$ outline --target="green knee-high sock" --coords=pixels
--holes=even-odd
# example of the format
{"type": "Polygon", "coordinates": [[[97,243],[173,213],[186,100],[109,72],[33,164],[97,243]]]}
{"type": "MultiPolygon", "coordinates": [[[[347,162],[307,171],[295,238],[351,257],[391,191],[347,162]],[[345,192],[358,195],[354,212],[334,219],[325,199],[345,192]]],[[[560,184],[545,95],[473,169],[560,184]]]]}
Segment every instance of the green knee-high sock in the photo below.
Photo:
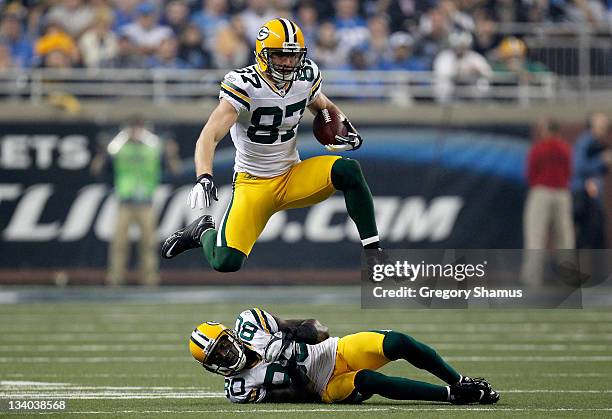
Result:
{"type": "Polygon", "coordinates": [[[213,269],[222,272],[234,272],[240,269],[247,258],[245,254],[236,249],[228,247],[217,247],[216,244],[217,231],[214,229],[210,229],[203,233],[200,239],[204,255],[207,260],[213,269]]]}
{"type": "Polygon", "coordinates": [[[434,349],[423,343],[405,334],[393,331],[389,331],[386,335],[383,341],[383,351],[386,357],[391,360],[404,359],[418,368],[423,369],[433,374],[448,384],[457,384],[462,376],[454,370],[449,364],[445,362],[442,358],[434,349]]]}
{"type": "Polygon", "coordinates": [[[357,390],[363,394],[377,394],[389,399],[401,400],[448,401],[448,391],[447,387],[399,377],[390,377],[376,371],[370,370],[361,370],[356,374],[354,383],[357,390]]]}
{"type": "Polygon", "coordinates": [[[216,244],[217,230],[215,229],[210,229],[204,232],[200,238],[200,242],[201,242],[204,255],[207,260],[212,267],[213,263],[214,265],[216,244]]]}
{"type": "Polygon", "coordinates": [[[335,188],[343,192],[346,206],[348,214],[355,223],[359,232],[360,238],[364,240],[370,239],[378,236],[372,195],[358,162],[354,160],[342,158],[337,160],[333,165],[331,174],[332,182],[335,188]]]}

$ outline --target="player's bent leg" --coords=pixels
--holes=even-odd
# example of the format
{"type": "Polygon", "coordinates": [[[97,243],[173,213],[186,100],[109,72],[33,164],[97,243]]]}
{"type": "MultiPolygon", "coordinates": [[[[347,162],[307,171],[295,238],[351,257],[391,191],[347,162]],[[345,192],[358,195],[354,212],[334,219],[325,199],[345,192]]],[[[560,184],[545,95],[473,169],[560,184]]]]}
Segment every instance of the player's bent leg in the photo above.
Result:
{"type": "Polygon", "coordinates": [[[375,249],[379,247],[379,241],[372,195],[358,162],[354,160],[346,158],[342,158],[335,161],[332,167],[331,175],[332,182],[335,188],[343,192],[348,214],[355,223],[364,247],[375,249]]]}
{"type": "Polygon", "coordinates": [[[390,377],[376,371],[365,369],[357,372],[354,378],[354,386],[356,391],[360,394],[377,394],[388,399],[401,400],[449,401],[449,389],[445,386],[441,386],[419,381],[398,377],[390,377]]]}
{"type": "Polygon", "coordinates": [[[204,255],[212,268],[220,272],[234,272],[240,270],[247,258],[247,256],[242,252],[234,248],[215,245],[217,234],[217,230],[209,230],[202,235],[201,240],[204,255]]]}
{"type": "Polygon", "coordinates": [[[383,351],[385,356],[390,360],[404,359],[416,367],[427,371],[449,384],[457,384],[461,379],[461,375],[457,372],[448,364],[443,359],[434,349],[423,343],[418,341],[410,336],[396,331],[390,331],[385,334],[383,342],[383,351]]]}
{"type": "Polygon", "coordinates": [[[357,371],[363,369],[370,369],[375,370],[387,364],[391,360],[384,355],[383,345],[385,334],[378,332],[358,332],[358,333],[347,335],[339,339],[337,350],[337,364],[341,363],[346,365],[345,371],[357,371]]]}
{"type": "Polygon", "coordinates": [[[487,404],[496,403],[500,397],[487,381],[481,378],[473,378],[462,376],[443,360],[441,356],[431,347],[403,333],[388,330],[383,341],[383,350],[385,357],[391,360],[404,359],[418,368],[426,370],[451,385],[443,388],[448,389],[449,401],[454,404],[468,404],[472,403],[487,404]]]}

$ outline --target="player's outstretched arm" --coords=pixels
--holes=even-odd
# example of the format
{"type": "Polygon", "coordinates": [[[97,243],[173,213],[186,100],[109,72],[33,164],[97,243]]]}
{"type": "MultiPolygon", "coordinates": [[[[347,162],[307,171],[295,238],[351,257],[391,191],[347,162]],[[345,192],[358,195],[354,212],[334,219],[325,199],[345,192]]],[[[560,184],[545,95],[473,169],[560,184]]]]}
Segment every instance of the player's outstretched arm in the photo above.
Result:
{"type": "Polygon", "coordinates": [[[211,205],[212,200],[218,200],[216,187],[213,180],[213,162],[216,146],[227,133],[231,127],[236,122],[238,114],[235,109],[227,100],[222,98],[219,104],[212,113],[201,132],[196,144],[195,153],[196,183],[192,189],[188,197],[188,203],[193,210],[197,207],[202,210],[211,205]]]}
{"type": "Polygon", "coordinates": [[[238,114],[233,106],[226,99],[221,99],[219,104],[211,114],[207,122],[203,128],[197,141],[195,151],[195,164],[197,177],[206,174],[212,175],[212,169],[215,150],[217,145],[228,132],[231,127],[237,120],[238,114]]]}
{"type": "Polygon", "coordinates": [[[309,344],[317,344],[329,338],[328,327],[323,325],[316,319],[312,319],[298,320],[299,319],[285,320],[281,319],[276,316],[273,316],[278,326],[280,331],[291,337],[291,339],[297,342],[309,344]]]}

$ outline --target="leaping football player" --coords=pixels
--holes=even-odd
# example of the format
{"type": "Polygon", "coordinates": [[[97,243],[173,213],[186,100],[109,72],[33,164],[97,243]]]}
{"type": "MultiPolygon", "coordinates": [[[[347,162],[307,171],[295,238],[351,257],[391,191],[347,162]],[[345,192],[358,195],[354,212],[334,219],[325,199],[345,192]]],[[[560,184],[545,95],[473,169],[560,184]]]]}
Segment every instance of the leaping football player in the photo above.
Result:
{"type": "Polygon", "coordinates": [[[499,400],[499,395],[486,380],[461,375],[447,363],[430,347],[405,334],[390,330],[361,332],[338,338],[329,336],[328,329],[315,319],[303,320],[283,320],[259,308],[244,310],[237,318],[234,330],[215,322],[202,323],[191,333],[189,347],[192,355],[198,363],[211,372],[225,376],[225,394],[230,401],[238,403],[289,402],[359,403],[376,394],[389,399],[449,402],[455,404],[493,404],[499,400]],[[434,375],[447,384],[437,385],[405,378],[387,376],[375,370],[395,360],[403,360],[434,375]]]}
{"type": "Polygon", "coordinates": [[[217,229],[211,216],[204,215],[166,239],[162,246],[162,257],[169,259],[189,249],[202,247],[205,258],[215,270],[226,272],[236,271],[241,268],[270,217],[276,212],[288,209],[307,207],[325,200],[338,190],[344,194],[348,214],[356,224],[363,248],[378,249],[379,241],[371,193],[357,160],[331,155],[318,156],[301,161],[296,146],[296,133],[306,107],[315,114],[324,109],[338,113],[349,134],[345,136],[336,135],[336,144],[326,145],[329,152],[356,150],[363,144],[361,136],[336,105],[322,93],[322,76],[316,64],[307,58],[302,30],[293,22],[286,19],[274,19],[263,25],[258,32],[256,42],[256,64],[229,72],[223,79],[219,96],[220,102],[209,118],[198,138],[195,150],[196,182],[188,197],[191,208],[203,209],[218,199],[213,173],[213,160],[217,144],[229,132],[236,148],[232,198],[217,229]]]}

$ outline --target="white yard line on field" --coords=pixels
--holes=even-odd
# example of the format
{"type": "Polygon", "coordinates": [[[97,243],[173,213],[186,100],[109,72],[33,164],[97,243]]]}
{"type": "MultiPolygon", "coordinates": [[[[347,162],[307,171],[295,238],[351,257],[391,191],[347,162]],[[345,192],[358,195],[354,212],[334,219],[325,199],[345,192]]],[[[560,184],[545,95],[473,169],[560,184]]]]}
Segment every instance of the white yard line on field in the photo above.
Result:
{"type": "MultiPolygon", "coordinates": [[[[28,374],[22,373],[9,373],[3,374],[3,377],[8,378],[25,378],[30,377],[53,378],[133,378],[131,377],[140,378],[191,378],[195,374],[177,373],[160,374],[152,373],[131,373],[127,374],[123,373],[114,374],[110,373],[89,373],[73,374],[41,373],[33,372],[28,374]]],[[[202,390],[210,387],[200,387],[202,390]]]]}
{"type": "Polygon", "coordinates": [[[82,357],[0,357],[0,363],[74,363],[97,363],[120,362],[122,363],[129,362],[145,363],[150,362],[162,363],[177,362],[191,362],[188,358],[183,356],[179,357],[139,357],[135,356],[115,357],[91,357],[86,356],[82,357]]]}
{"type": "Polygon", "coordinates": [[[18,352],[22,351],[51,352],[55,351],[76,352],[85,352],[108,351],[116,352],[131,351],[175,351],[185,349],[176,344],[145,344],[133,344],[90,344],[68,345],[44,344],[34,346],[30,345],[0,345],[0,352],[18,352]]]}
{"type": "MultiPolygon", "coordinates": [[[[0,397],[20,399],[67,399],[90,400],[117,399],[125,400],[134,399],[188,399],[225,398],[224,392],[203,391],[195,387],[114,387],[104,386],[98,387],[65,385],[53,388],[37,385],[28,388],[23,385],[13,386],[2,385],[0,389],[0,397]]],[[[611,394],[612,390],[563,390],[541,389],[500,389],[501,394],[513,393],[526,394],[542,393],[577,394],[611,394]]]]}
{"type": "Polygon", "coordinates": [[[87,415],[108,414],[158,414],[162,415],[171,414],[186,414],[190,413],[197,414],[205,413],[212,414],[246,414],[250,415],[254,413],[333,413],[351,412],[353,413],[368,412],[392,412],[396,411],[417,412],[439,412],[450,411],[454,412],[469,411],[486,413],[490,412],[494,414],[498,412],[611,412],[612,408],[508,408],[486,407],[467,407],[463,406],[451,407],[402,407],[398,406],[377,408],[373,407],[350,408],[334,406],[335,407],[325,407],[304,409],[300,408],[288,409],[290,408],[274,409],[253,408],[246,410],[226,409],[204,410],[128,410],[106,411],[73,411],[51,412],[40,412],[39,414],[51,415],[56,414],[64,415],[69,414],[87,415]]]}

